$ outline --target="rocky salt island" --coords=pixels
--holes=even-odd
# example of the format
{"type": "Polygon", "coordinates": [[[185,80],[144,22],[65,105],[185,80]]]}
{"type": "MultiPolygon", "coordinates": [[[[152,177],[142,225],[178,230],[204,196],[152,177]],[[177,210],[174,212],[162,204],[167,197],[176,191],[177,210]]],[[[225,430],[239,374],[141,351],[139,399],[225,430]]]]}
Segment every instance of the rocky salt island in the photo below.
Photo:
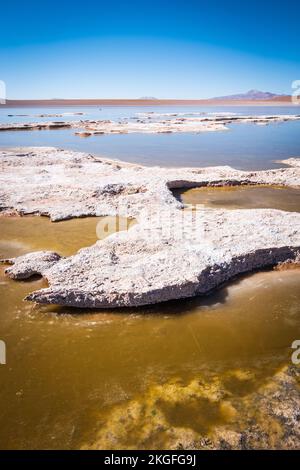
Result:
{"type": "MultiPolygon", "coordinates": [[[[115,121],[109,119],[95,120],[58,121],[23,123],[16,123],[0,124],[0,131],[48,130],[52,130],[64,128],[74,129],[76,135],[83,137],[88,137],[93,135],[116,134],[139,133],[155,134],[158,133],[194,133],[224,131],[228,130],[228,125],[242,123],[246,124],[267,125],[273,123],[280,123],[300,120],[300,115],[242,115],[223,113],[159,113],[150,112],[146,113],[137,113],[137,115],[132,117],[115,121]]],[[[39,117],[50,117],[55,115],[46,114],[39,117]]],[[[55,117],[62,117],[69,114],[65,113],[55,117]]],[[[74,117],[83,113],[73,113],[74,117]]]]}
{"type": "Polygon", "coordinates": [[[172,195],[172,189],[208,186],[271,185],[299,188],[300,183],[300,159],[294,158],[283,161],[286,166],[279,169],[249,172],[236,170],[228,166],[218,167],[169,169],[157,167],[148,167],[109,160],[91,155],[52,148],[21,148],[1,151],[2,170],[1,179],[1,214],[5,215],[9,213],[47,215],[54,221],[90,216],[120,216],[136,219],[137,224],[127,231],[122,231],[79,251],[75,255],[65,258],[58,253],[46,252],[35,252],[4,261],[12,265],[6,269],[7,275],[15,279],[24,279],[38,273],[47,279],[49,287],[30,293],[27,300],[43,303],[93,308],[134,307],[204,294],[219,286],[239,274],[283,263],[294,263],[299,261],[300,251],[300,213],[271,209],[248,209],[238,210],[203,208],[197,210],[187,209],[172,195]]]}

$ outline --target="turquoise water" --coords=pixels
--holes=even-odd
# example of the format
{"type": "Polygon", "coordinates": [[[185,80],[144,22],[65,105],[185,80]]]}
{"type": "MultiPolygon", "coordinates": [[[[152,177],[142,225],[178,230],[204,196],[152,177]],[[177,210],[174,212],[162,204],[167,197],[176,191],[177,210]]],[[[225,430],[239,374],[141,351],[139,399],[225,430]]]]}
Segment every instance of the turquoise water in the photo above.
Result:
{"type": "MultiPolygon", "coordinates": [[[[300,155],[300,121],[259,126],[251,124],[232,124],[229,131],[194,134],[139,134],[117,135],[100,135],[82,139],[74,135],[74,130],[60,130],[4,132],[0,132],[0,147],[23,146],[52,146],[87,152],[107,157],[150,165],[173,166],[193,166],[230,165],[236,168],[245,170],[275,168],[281,166],[273,161],[300,155]]],[[[100,107],[34,108],[0,108],[0,123],[9,122],[20,122],[58,120],[103,119],[119,120],[124,119],[131,119],[144,112],[167,113],[233,113],[241,115],[284,114],[300,114],[300,108],[295,106],[281,107],[201,107],[197,106],[181,107],[148,106],[150,107],[100,107]],[[58,118],[42,118],[33,116],[39,114],[72,113],[77,112],[86,113],[82,116],[66,116],[58,118]],[[31,116],[16,116],[18,114],[26,114],[31,116]],[[16,115],[9,117],[8,114],[16,115]]]]}

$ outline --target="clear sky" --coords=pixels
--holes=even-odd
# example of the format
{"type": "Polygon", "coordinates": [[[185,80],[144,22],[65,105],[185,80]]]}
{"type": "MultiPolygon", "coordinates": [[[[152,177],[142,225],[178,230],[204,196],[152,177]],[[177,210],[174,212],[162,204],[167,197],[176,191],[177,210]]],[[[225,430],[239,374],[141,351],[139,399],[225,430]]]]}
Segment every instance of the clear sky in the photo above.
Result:
{"type": "Polygon", "coordinates": [[[203,98],[247,91],[252,88],[281,93],[291,93],[291,82],[300,78],[300,0],[270,1],[202,0],[101,1],[90,0],[85,2],[67,1],[29,0],[4,2],[0,6],[0,79],[6,82],[7,98],[138,98],[144,96],[153,96],[159,98],[203,98]]]}

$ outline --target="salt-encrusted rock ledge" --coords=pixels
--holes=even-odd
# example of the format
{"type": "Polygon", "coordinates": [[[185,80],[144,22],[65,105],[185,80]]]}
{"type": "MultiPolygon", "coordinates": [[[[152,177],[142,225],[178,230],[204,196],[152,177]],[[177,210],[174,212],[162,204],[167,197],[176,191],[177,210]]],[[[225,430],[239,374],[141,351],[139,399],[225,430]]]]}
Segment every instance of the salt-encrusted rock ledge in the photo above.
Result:
{"type": "Polygon", "coordinates": [[[55,264],[61,259],[60,255],[54,252],[48,251],[40,251],[23,255],[15,259],[15,258],[2,259],[1,262],[5,264],[11,264],[12,266],[4,271],[13,279],[20,280],[27,279],[35,275],[38,275],[44,272],[55,264]]]}
{"type": "Polygon", "coordinates": [[[269,184],[300,187],[300,159],[285,160],[286,168],[253,172],[240,171],[227,167],[165,169],[157,167],[145,167],[104,159],[86,154],[48,148],[24,148],[1,151],[0,155],[2,167],[0,207],[4,213],[14,210],[22,214],[47,214],[53,220],[92,215],[122,215],[136,218],[138,223],[127,232],[120,232],[81,250],[73,256],[61,259],[56,253],[37,252],[10,260],[11,266],[6,270],[9,277],[21,279],[38,272],[48,280],[50,287],[32,293],[26,299],[42,303],[50,303],[80,307],[110,308],[124,306],[136,306],[203,294],[240,273],[251,271],[291,260],[300,261],[300,214],[270,209],[232,210],[203,209],[196,211],[182,210],[182,204],[173,197],[170,188],[209,185],[269,184]]]}

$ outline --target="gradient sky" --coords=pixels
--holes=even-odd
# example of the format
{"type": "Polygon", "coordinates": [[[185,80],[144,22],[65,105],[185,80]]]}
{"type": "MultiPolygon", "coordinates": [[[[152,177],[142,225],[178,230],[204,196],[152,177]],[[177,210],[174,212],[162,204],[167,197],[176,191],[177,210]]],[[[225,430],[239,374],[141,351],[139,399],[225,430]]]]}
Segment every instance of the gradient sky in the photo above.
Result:
{"type": "Polygon", "coordinates": [[[281,93],[291,93],[291,82],[300,78],[300,51],[299,34],[300,0],[270,1],[242,1],[226,0],[218,1],[168,0],[108,2],[90,0],[86,3],[61,0],[57,3],[48,0],[38,1],[3,2],[0,7],[1,20],[0,29],[0,80],[6,81],[7,97],[12,99],[73,98],[138,98],[144,96],[153,96],[159,98],[204,98],[246,91],[253,88],[281,93]]]}

